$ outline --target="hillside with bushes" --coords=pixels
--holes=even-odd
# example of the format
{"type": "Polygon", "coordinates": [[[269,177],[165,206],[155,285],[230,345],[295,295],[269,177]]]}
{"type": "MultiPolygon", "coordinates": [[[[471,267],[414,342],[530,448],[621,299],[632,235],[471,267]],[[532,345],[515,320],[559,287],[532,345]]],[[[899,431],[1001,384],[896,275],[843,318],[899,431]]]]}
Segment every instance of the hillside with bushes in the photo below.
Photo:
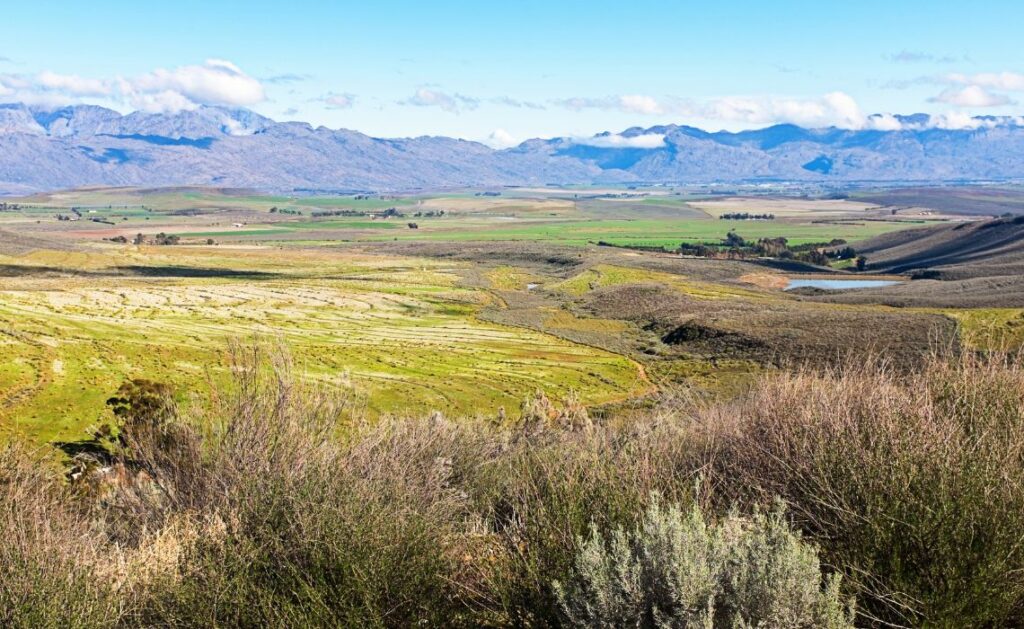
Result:
{"type": "Polygon", "coordinates": [[[1024,621],[1024,553],[1018,541],[1024,519],[1024,363],[1004,356],[937,356],[915,373],[897,373],[873,361],[827,370],[770,373],[732,402],[700,401],[680,390],[599,420],[573,400],[553,401],[539,393],[525,400],[520,418],[389,417],[370,423],[352,417],[352,400],[294,379],[287,356],[275,350],[235,348],[232,385],[214,393],[206,411],[195,410],[163,384],[140,380],[127,383],[109,399],[118,423],[96,430],[93,440],[69,449],[69,470],[39,449],[10,443],[0,453],[0,559],[0,623],[4,626],[747,626],[802,627],[893,626],[1013,627],[1024,621]]]}

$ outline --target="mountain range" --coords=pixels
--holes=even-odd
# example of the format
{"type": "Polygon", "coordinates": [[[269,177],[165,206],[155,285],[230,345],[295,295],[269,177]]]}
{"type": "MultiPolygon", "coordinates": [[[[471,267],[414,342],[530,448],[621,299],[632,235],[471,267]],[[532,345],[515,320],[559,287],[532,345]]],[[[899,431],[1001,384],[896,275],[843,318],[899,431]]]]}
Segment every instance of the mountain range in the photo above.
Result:
{"type": "Polygon", "coordinates": [[[948,129],[933,125],[926,114],[896,117],[899,129],[810,129],[788,124],[741,132],[709,132],[688,126],[666,125],[577,138],[532,139],[512,148],[497,150],[476,142],[443,137],[376,138],[351,130],[316,127],[300,122],[278,122],[245,109],[206,106],[167,114],[137,112],[125,114],[89,104],[50,109],[16,104],[0,105],[0,193],[20,193],[95,185],[110,186],[209,185],[279,191],[396,191],[438,187],[603,183],[688,183],[782,181],[822,183],[993,180],[1024,178],[1024,125],[1021,118],[974,118],[970,129],[948,129]]]}

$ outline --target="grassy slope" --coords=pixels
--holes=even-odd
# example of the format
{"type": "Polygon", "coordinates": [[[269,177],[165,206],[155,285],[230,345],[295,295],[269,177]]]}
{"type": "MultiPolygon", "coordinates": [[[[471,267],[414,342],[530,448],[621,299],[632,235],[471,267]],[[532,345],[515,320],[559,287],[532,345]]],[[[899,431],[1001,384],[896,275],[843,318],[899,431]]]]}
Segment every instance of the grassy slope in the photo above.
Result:
{"type": "Polygon", "coordinates": [[[354,386],[367,392],[371,412],[422,412],[434,409],[460,413],[517,407],[525,395],[541,387],[561,396],[575,390],[588,404],[616,400],[646,386],[635,365],[626,358],[529,330],[509,328],[476,320],[473,313],[490,298],[485,292],[457,287],[452,265],[420,260],[373,258],[317,253],[146,248],[137,253],[81,254],[38,253],[16,261],[85,270],[79,277],[21,277],[0,292],[0,322],[7,359],[0,371],[0,425],[44,439],[80,437],[83,428],[106,417],[103,401],[127,377],[144,377],[180,383],[224,378],[224,352],[229,339],[257,335],[289,345],[301,372],[337,386],[354,386]],[[117,267],[134,267],[135,277],[103,277],[117,267]]]}

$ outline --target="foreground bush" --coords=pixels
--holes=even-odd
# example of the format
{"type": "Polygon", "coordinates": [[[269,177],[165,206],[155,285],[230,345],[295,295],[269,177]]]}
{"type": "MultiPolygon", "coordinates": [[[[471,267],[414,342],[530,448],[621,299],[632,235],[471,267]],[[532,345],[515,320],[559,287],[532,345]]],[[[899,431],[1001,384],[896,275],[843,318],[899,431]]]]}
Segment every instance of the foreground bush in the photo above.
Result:
{"type": "Polygon", "coordinates": [[[740,404],[710,410],[703,419],[716,433],[717,489],[727,502],[762,502],[778,496],[784,499],[800,526],[821,544],[826,562],[841,569],[855,589],[866,617],[900,625],[965,626],[1019,626],[1024,620],[1024,553],[1020,539],[1024,526],[1024,374],[1019,363],[997,357],[983,361],[969,356],[954,360],[935,360],[921,372],[907,377],[875,365],[828,374],[787,374],[765,380],[740,404]]]}
{"type": "Polygon", "coordinates": [[[72,496],[51,464],[36,453],[14,445],[0,446],[0,627],[95,627],[115,624],[121,617],[121,606],[114,590],[116,577],[113,567],[99,552],[103,545],[101,537],[92,529],[88,517],[74,508],[72,496]]]}
{"type": "Polygon", "coordinates": [[[779,510],[769,515],[759,512],[749,519],[732,514],[716,524],[709,524],[697,505],[685,512],[676,506],[663,508],[655,501],[648,509],[642,521],[632,529],[615,528],[607,542],[596,526],[581,547],[572,578],[566,584],[554,583],[564,614],[572,625],[582,627],[724,627],[827,628],[852,627],[852,615],[841,597],[838,577],[830,578],[824,586],[816,549],[790,530],[779,510]]]}

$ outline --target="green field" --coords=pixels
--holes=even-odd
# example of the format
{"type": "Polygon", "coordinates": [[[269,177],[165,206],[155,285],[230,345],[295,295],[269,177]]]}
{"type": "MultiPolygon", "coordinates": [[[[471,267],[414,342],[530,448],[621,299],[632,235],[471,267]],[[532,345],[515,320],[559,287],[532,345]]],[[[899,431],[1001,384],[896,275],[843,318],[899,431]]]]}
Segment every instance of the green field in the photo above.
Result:
{"type": "Polygon", "coordinates": [[[9,261],[39,271],[52,267],[83,269],[77,277],[55,279],[26,274],[0,289],[0,326],[6,359],[0,369],[0,426],[41,439],[79,439],[87,426],[108,419],[103,401],[128,377],[149,377],[194,389],[197,382],[224,380],[226,353],[230,340],[257,338],[289,347],[298,372],[331,386],[352,387],[365,395],[371,416],[386,412],[421,413],[436,409],[456,414],[517,407],[525,396],[540,388],[562,397],[574,391],[589,404],[625,398],[648,387],[636,365],[627,358],[537,332],[479,321],[473,314],[493,298],[486,291],[458,286],[455,266],[434,261],[270,250],[193,250],[181,247],[83,255],[46,252],[9,261]],[[127,277],[106,277],[115,268],[133,269],[127,277]]]}
{"type": "Polygon", "coordinates": [[[483,227],[446,225],[442,220],[414,233],[402,233],[391,237],[374,235],[365,238],[370,240],[378,239],[462,241],[546,241],[575,246],[604,241],[616,245],[659,247],[671,250],[683,243],[719,243],[730,230],[734,229],[743,237],[749,239],[785,237],[793,244],[827,242],[834,238],[842,238],[852,242],[907,227],[907,223],[888,222],[798,223],[760,221],[738,222],[707,219],[679,219],[629,220],[536,221],[521,225],[500,224],[483,227]]]}

